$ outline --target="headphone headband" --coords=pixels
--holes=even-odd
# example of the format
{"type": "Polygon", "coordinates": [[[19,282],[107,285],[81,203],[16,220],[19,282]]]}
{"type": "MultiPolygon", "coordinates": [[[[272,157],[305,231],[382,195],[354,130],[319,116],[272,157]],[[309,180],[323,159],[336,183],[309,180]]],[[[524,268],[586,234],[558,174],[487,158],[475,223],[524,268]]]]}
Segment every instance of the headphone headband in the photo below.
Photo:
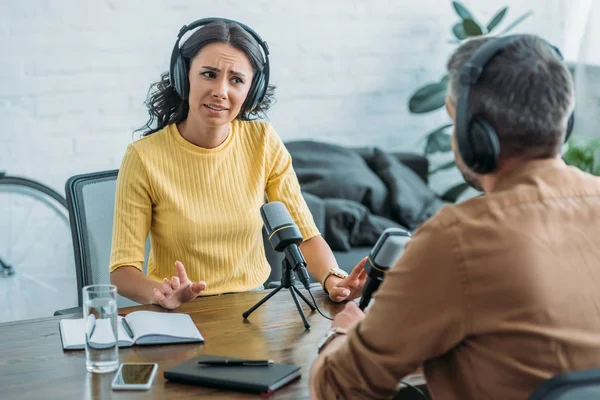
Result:
{"type": "Polygon", "coordinates": [[[193,22],[188,25],[183,25],[178,34],[179,41],[185,33],[192,30],[205,25],[215,22],[220,21],[230,23],[234,23],[240,26],[246,31],[253,36],[253,37],[263,49],[263,50],[267,56],[270,54],[267,42],[262,39],[259,34],[250,27],[240,22],[231,19],[215,17],[210,17],[197,20],[193,22]]]}

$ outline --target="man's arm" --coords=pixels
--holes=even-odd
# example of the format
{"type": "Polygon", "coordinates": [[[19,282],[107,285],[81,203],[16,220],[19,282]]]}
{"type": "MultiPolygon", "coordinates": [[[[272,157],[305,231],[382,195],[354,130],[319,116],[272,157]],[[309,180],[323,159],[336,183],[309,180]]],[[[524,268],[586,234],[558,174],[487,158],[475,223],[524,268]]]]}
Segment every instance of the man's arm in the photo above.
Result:
{"type": "Polygon", "coordinates": [[[363,320],[350,329],[347,335],[341,335],[326,346],[316,360],[311,371],[310,387],[313,397],[318,399],[363,397],[368,398],[392,397],[400,380],[416,369],[425,361],[447,352],[464,338],[466,330],[466,306],[463,285],[466,278],[457,249],[456,234],[451,228],[441,226],[434,218],[420,228],[408,244],[405,252],[394,268],[387,272],[384,282],[374,297],[375,301],[363,320]]]}

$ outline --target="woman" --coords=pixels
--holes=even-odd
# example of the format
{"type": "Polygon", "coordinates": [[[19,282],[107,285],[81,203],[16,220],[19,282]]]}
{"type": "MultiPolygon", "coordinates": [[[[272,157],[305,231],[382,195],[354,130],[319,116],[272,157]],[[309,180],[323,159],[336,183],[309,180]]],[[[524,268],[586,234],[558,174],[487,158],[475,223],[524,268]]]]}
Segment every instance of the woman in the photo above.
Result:
{"type": "Polygon", "coordinates": [[[118,177],[110,268],[112,281],[122,295],[142,304],[154,303],[171,310],[198,296],[261,289],[271,270],[265,257],[261,233],[262,223],[259,210],[265,198],[283,202],[299,227],[304,239],[300,247],[311,275],[321,281],[333,302],[358,297],[366,277],[362,263],[347,278],[340,272],[332,252],[317,230],[301,192],[288,152],[270,124],[251,120],[267,110],[272,100],[273,87],[268,86],[268,49],[260,37],[247,26],[225,19],[204,19],[183,27],[174,46],[169,74],[164,74],[147,101],[150,116],[142,138],[128,146],[118,177]],[[148,277],[142,273],[145,241],[149,231],[151,235],[151,251],[148,262],[148,277]],[[179,42],[184,33],[199,27],[180,47],[179,42]]]}

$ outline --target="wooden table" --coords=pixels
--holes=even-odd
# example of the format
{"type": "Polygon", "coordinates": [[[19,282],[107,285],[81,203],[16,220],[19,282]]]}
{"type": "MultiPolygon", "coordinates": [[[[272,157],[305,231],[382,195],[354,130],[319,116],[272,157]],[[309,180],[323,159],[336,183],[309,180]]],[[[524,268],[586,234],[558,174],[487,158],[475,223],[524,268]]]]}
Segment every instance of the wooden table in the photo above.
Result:
{"type": "MultiPolygon", "coordinates": [[[[56,317],[0,324],[0,399],[130,399],[134,398],[179,399],[217,398],[226,399],[259,398],[261,396],[168,382],[163,377],[163,371],[190,358],[203,354],[219,355],[244,358],[272,359],[279,363],[292,363],[302,367],[302,378],[277,391],[274,399],[309,399],[308,387],[309,369],[317,354],[317,344],[331,325],[331,321],[303,306],[311,326],[310,330],[305,330],[288,290],[282,290],[259,308],[245,321],[241,314],[264,297],[267,291],[233,294],[201,298],[180,307],[177,311],[189,314],[206,340],[204,344],[177,344],[158,346],[137,346],[119,349],[120,362],[158,362],[159,371],[151,390],[143,392],[113,392],[110,385],[115,373],[103,374],[91,374],[85,370],[85,351],[63,351],[57,322],[63,317],[56,317]]],[[[342,309],[344,305],[331,303],[319,287],[314,290],[317,302],[325,314],[332,315],[342,309]]],[[[119,310],[125,313],[137,310],[165,311],[156,306],[139,306],[119,310]]]]}

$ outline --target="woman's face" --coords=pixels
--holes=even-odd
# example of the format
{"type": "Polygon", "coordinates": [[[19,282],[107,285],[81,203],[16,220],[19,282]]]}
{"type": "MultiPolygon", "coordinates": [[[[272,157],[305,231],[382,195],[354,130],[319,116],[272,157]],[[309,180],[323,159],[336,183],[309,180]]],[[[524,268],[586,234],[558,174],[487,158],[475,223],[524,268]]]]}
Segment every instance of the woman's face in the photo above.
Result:
{"type": "Polygon", "coordinates": [[[243,51],[237,49],[226,43],[212,43],[203,47],[192,61],[189,72],[190,89],[189,94],[189,114],[195,122],[207,126],[216,127],[228,124],[238,115],[250,89],[253,75],[253,70],[249,59],[243,51]]]}

